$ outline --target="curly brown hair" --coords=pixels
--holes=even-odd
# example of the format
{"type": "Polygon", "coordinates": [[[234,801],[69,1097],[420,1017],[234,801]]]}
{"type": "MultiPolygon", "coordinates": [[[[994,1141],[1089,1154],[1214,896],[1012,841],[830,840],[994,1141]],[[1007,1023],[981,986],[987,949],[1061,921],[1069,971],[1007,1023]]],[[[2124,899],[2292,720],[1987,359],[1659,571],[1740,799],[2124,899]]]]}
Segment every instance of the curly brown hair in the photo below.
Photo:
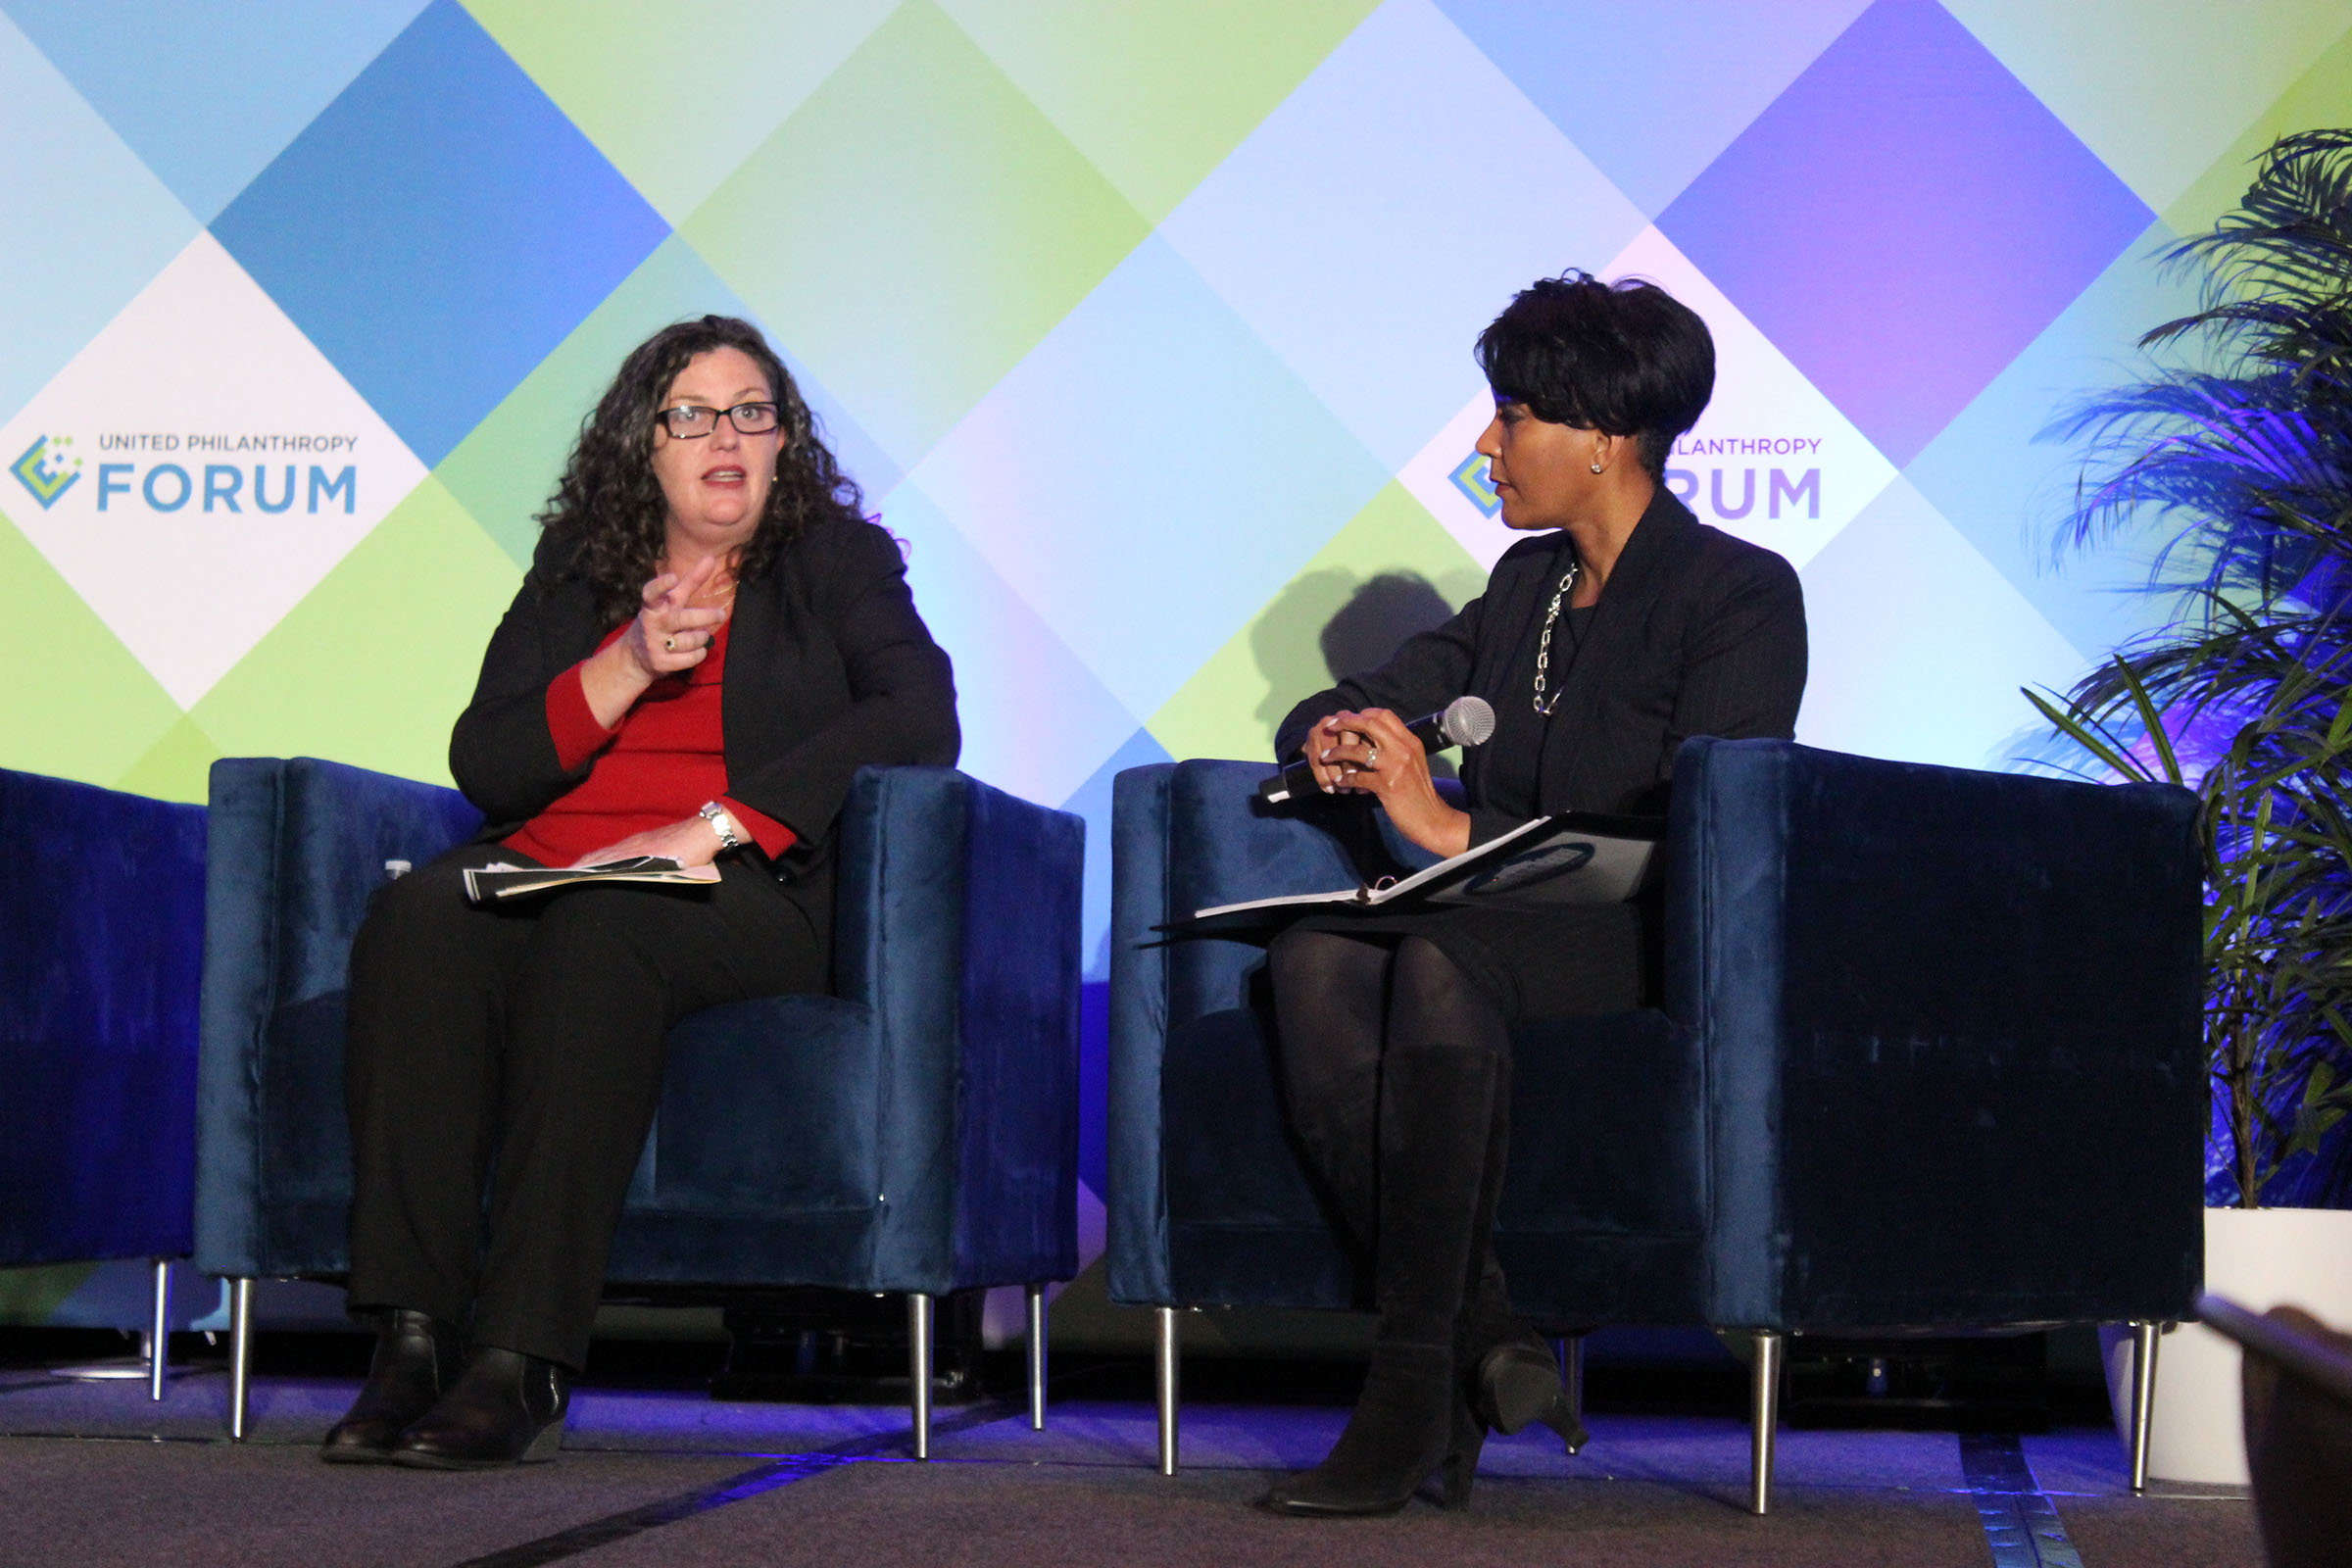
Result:
{"type": "Polygon", "coordinates": [[[633,350],[582,427],[556,492],[535,520],[552,533],[570,534],[574,541],[568,568],[591,581],[610,624],[617,624],[638,612],[643,584],[656,575],[664,553],[667,508],[651,461],[658,416],[673,380],[699,354],[733,347],[757,363],[772,390],[783,437],[763,514],[736,568],[739,580],[756,580],[808,527],[825,520],[859,521],[862,494],[855,481],[841,471],[797,385],[757,327],[739,318],[709,315],[667,326],[633,350]]]}

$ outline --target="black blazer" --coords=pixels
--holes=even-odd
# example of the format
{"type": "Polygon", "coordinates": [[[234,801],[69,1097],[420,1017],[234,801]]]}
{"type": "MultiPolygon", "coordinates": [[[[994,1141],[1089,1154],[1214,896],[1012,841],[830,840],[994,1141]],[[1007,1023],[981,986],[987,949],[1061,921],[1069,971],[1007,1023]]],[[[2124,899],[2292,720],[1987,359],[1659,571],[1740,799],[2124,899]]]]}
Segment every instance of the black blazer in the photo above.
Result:
{"type": "Polygon", "coordinates": [[[1538,809],[1662,813],[1676,750],[1690,735],[1791,738],[1806,674],[1806,637],[1800,582],[1784,558],[1705,525],[1661,486],[1625,545],[1563,681],[1559,673],[1566,628],[1555,629],[1551,668],[1562,693],[1547,723],[1533,713],[1533,644],[1574,549],[1564,531],[1535,535],[1513,546],[1495,564],[1486,592],[1442,626],[1411,638],[1380,669],[1351,676],[1297,705],[1278,729],[1278,758],[1298,757],[1312,723],[1335,710],[1380,707],[1411,719],[1472,693],[1492,703],[1500,720],[1494,739],[1465,754],[1461,773],[1472,810],[1474,844],[1492,838],[1521,820],[1481,789],[1500,747],[1537,751],[1538,809]]]}
{"type": "MultiPolygon", "coordinates": [[[[896,541],[870,522],[812,524],[760,578],[740,584],[734,605],[720,705],[729,796],[792,828],[799,840],[776,867],[780,877],[804,882],[830,868],[833,831],[854,774],[863,763],[953,765],[960,748],[951,665],[914,610],[896,541]]],[[[504,837],[585,778],[594,759],[567,772],[559,765],[545,711],[546,689],[559,673],[590,655],[609,630],[588,580],[571,564],[572,541],[547,533],[523,583],[488,646],[474,696],[453,730],[449,766],[460,789],[488,818],[484,839],[504,837]]]]}

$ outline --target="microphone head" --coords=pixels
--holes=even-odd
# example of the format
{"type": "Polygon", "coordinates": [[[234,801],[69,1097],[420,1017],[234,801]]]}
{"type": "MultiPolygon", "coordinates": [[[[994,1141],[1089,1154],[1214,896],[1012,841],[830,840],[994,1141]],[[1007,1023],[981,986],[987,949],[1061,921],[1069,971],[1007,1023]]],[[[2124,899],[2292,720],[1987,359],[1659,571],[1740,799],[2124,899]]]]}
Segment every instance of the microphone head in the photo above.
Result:
{"type": "Polygon", "coordinates": [[[1479,696],[1462,696],[1447,706],[1441,716],[1441,728],[1448,740],[1457,746],[1470,747],[1482,744],[1492,736],[1495,727],[1495,716],[1490,705],[1479,696]]]}

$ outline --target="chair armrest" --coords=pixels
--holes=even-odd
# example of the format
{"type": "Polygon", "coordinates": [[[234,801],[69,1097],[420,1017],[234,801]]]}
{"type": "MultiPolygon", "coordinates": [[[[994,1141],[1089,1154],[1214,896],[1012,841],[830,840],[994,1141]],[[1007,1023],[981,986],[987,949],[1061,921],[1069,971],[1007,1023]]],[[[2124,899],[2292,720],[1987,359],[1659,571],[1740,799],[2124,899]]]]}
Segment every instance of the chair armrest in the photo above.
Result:
{"type": "Polygon", "coordinates": [[[1849,757],[1776,741],[1690,741],[1676,764],[1667,919],[1668,1008],[1705,1041],[1710,1102],[1714,1321],[1762,1327],[1883,1326],[2103,1316],[2177,1316],[2186,1310],[2201,1268],[2203,1138],[2208,1110],[2200,1033],[2200,882],[2192,795],[2167,787],[2096,785],[1849,757]]]}
{"type": "Polygon", "coordinates": [[[844,807],[836,898],[835,993],[873,1009],[882,1053],[883,1125],[877,1137],[887,1208],[876,1244],[919,1274],[963,1283],[1069,1278],[1076,1272],[1077,1086],[1084,824],[1073,814],[1039,807],[945,767],[860,768],[844,807]]]}
{"type": "Polygon", "coordinates": [[[1283,894],[1351,886],[1360,874],[1349,840],[1320,824],[1328,820],[1358,831],[1351,845],[1360,854],[1382,854],[1370,819],[1319,811],[1314,817],[1263,810],[1254,794],[1270,768],[1262,762],[1200,760],[1126,770],[1114,780],[1106,1200],[1109,1293],[1120,1301],[1173,1305],[1167,1273],[1166,1205],[1160,1132],[1162,1060],[1169,1036],[1205,1016],[1250,1005],[1250,980],[1264,965],[1263,942],[1194,938],[1168,942],[1152,928],[1207,906],[1283,894]]]}
{"type": "Polygon", "coordinates": [[[341,1004],[351,944],[389,858],[422,863],[478,830],[481,815],[456,791],[314,759],[225,759],[211,771],[198,1104],[196,1256],[207,1273],[236,1275],[291,1271],[295,1264],[264,1255],[265,1145],[261,1082],[272,1043],[336,1056],[318,1069],[340,1081],[341,1004]]]}
{"type": "Polygon", "coordinates": [[[189,1247],[198,996],[204,889],[205,809],[27,773],[0,770],[0,1263],[15,1265],[185,1253],[189,1247]]]}

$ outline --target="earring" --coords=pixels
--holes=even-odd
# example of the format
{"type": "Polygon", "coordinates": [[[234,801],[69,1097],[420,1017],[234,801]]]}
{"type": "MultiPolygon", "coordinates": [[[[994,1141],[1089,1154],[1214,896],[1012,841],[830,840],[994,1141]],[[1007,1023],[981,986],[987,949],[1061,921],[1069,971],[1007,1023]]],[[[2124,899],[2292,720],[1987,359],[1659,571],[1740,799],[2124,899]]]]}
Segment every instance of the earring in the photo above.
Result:
{"type": "Polygon", "coordinates": [[[1600,474],[1603,470],[1603,465],[1596,461],[1591,464],[1591,471],[1595,474],[1600,474]]]}

